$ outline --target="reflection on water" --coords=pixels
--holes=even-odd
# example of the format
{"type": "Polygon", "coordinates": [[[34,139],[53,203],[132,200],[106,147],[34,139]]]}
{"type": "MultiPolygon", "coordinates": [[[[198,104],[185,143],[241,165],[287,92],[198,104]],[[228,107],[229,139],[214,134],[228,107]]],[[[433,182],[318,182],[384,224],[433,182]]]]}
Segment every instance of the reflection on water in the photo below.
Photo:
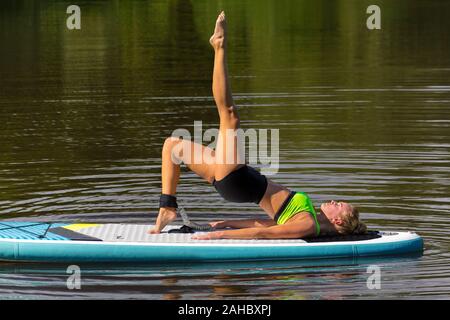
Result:
{"type": "MultiPolygon", "coordinates": [[[[66,283],[68,278],[67,265],[16,264],[8,263],[0,266],[0,292],[7,293],[10,284],[14,284],[14,292],[23,291],[29,293],[32,298],[46,298],[51,290],[51,295],[58,295],[68,298],[74,295],[78,298],[99,298],[113,296],[120,298],[140,298],[173,300],[182,299],[313,299],[321,298],[342,299],[356,296],[362,291],[370,296],[374,296],[367,287],[367,267],[376,263],[381,269],[383,273],[382,281],[390,277],[402,276],[421,262],[421,254],[391,257],[335,259],[304,261],[300,260],[280,262],[238,262],[194,264],[146,265],[81,265],[81,290],[67,290],[66,283]],[[400,262],[404,266],[403,271],[396,268],[400,262]]],[[[388,294],[395,299],[399,293],[394,290],[388,294]]],[[[418,277],[418,283],[422,280],[418,277]]]]}
{"type": "MultiPolygon", "coordinates": [[[[155,218],[160,185],[160,153],[164,139],[176,128],[192,128],[194,121],[202,120],[204,130],[218,126],[217,112],[211,94],[212,53],[208,41],[216,15],[223,8],[229,19],[229,66],[235,98],[245,128],[280,129],[280,171],[272,179],[291,188],[308,192],[317,206],[328,199],[346,200],[357,205],[370,228],[384,230],[413,230],[425,238],[424,257],[406,260],[347,263],[330,266],[262,263],[249,266],[152,266],[130,272],[129,266],[106,270],[104,275],[86,270],[84,288],[76,292],[67,290],[65,269],[53,269],[46,266],[0,265],[0,298],[50,298],[65,297],[178,299],[182,298],[305,299],[448,297],[450,290],[449,258],[450,166],[450,146],[447,129],[450,119],[449,3],[435,0],[406,1],[379,1],[383,16],[382,30],[371,32],[365,28],[367,1],[272,1],[215,3],[210,1],[98,1],[77,1],[82,10],[82,31],[74,32],[65,29],[67,1],[0,1],[0,41],[0,73],[0,218],[42,221],[80,220],[94,222],[144,223],[155,218]],[[367,264],[382,264],[382,290],[368,290],[365,285],[367,264]]],[[[223,202],[213,188],[184,169],[178,195],[193,219],[200,222],[225,218],[263,217],[253,204],[240,205],[223,202]]]]}

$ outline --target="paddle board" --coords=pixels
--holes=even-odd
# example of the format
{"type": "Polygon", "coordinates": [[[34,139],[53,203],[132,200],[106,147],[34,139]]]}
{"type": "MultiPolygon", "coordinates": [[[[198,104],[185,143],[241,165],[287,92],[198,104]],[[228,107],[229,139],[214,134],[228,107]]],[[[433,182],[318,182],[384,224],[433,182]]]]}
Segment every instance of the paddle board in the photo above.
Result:
{"type": "Polygon", "coordinates": [[[423,239],[414,232],[392,232],[370,231],[367,235],[353,236],[320,237],[304,239],[242,240],[237,239],[197,240],[192,239],[193,233],[177,233],[181,226],[167,226],[161,234],[153,235],[146,233],[153,225],[105,223],[100,224],[86,223],[54,223],[7,221],[1,221],[0,226],[0,261],[54,262],[75,263],[90,262],[149,263],[242,261],[341,258],[396,255],[423,251],[423,239]]]}

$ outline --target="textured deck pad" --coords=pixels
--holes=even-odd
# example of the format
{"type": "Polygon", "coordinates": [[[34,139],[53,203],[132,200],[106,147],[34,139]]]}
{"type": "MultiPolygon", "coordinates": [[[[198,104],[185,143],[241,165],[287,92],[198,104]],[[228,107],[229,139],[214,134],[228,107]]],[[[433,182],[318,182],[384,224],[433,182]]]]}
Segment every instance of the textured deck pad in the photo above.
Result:
{"type": "MultiPolygon", "coordinates": [[[[253,240],[231,239],[209,240],[191,240],[192,234],[176,233],[170,233],[164,232],[160,234],[148,234],[147,231],[154,225],[142,225],[120,224],[103,224],[79,229],[77,232],[106,241],[113,242],[135,242],[158,243],[218,243],[225,244],[229,243],[250,244],[258,244],[301,243],[306,243],[303,239],[284,240],[253,240]]],[[[164,230],[176,229],[182,226],[167,226],[164,230]]]]}
{"type": "MultiPolygon", "coordinates": [[[[78,228],[77,232],[87,236],[111,242],[135,242],[158,243],[220,243],[224,244],[228,243],[251,244],[280,244],[284,243],[293,244],[317,242],[330,242],[353,241],[360,241],[380,238],[381,236],[378,232],[372,231],[366,235],[358,236],[347,236],[323,237],[303,239],[274,239],[270,240],[258,239],[251,240],[235,239],[203,240],[195,240],[191,239],[192,233],[169,233],[165,232],[153,235],[146,232],[154,225],[111,224],[98,224],[96,225],[87,225],[83,228],[78,228]]],[[[177,229],[181,226],[167,226],[165,230],[177,229]]]]}

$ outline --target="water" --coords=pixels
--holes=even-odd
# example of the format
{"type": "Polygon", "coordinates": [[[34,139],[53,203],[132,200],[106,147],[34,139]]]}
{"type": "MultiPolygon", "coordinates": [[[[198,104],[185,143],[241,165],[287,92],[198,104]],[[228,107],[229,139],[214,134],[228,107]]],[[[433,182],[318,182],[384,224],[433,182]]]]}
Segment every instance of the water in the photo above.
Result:
{"type": "MultiPolygon", "coordinates": [[[[414,231],[425,239],[424,256],[335,261],[155,266],[82,266],[82,290],[67,290],[67,266],[0,264],[0,299],[80,298],[111,299],[349,299],[448,299],[450,290],[449,254],[450,172],[450,58],[450,4],[444,1],[378,1],[382,11],[382,30],[370,31],[365,27],[367,1],[261,1],[255,2],[167,1],[77,1],[82,10],[82,31],[68,31],[65,26],[67,1],[5,1],[0,2],[0,218],[8,220],[114,222],[143,223],[154,222],[160,186],[160,153],[164,139],[176,128],[192,129],[194,121],[202,120],[204,129],[217,127],[218,118],[211,92],[212,52],[208,43],[216,15],[223,8],[229,20],[229,70],[243,128],[280,129],[279,173],[269,178],[291,188],[308,192],[316,206],[329,199],[345,200],[357,205],[370,229],[414,231]],[[367,266],[375,264],[381,267],[381,290],[367,289],[367,266]]],[[[210,186],[183,168],[179,194],[193,220],[200,222],[229,218],[265,217],[257,206],[230,204],[221,199],[210,186]]]]}

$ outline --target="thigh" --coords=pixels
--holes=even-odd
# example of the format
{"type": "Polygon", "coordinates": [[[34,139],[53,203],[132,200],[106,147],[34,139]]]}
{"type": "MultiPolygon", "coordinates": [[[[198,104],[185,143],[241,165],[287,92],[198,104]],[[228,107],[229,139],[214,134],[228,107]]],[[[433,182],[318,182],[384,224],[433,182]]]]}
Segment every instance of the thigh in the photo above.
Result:
{"type": "Polygon", "coordinates": [[[214,150],[201,144],[190,141],[191,140],[180,139],[180,143],[176,145],[178,150],[174,150],[177,157],[181,159],[186,166],[192,171],[210,183],[212,183],[215,177],[215,162],[216,162],[214,150]]]}
{"type": "Polygon", "coordinates": [[[216,157],[215,178],[217,180],[221,180],[230,173],[245,165],[245,150],[243,145],[240,145],[239,140],[237,136],[239,128],[239,120],[235,118],[233,119],[221,120],[217,142],[215,157],[216,157]]]}

